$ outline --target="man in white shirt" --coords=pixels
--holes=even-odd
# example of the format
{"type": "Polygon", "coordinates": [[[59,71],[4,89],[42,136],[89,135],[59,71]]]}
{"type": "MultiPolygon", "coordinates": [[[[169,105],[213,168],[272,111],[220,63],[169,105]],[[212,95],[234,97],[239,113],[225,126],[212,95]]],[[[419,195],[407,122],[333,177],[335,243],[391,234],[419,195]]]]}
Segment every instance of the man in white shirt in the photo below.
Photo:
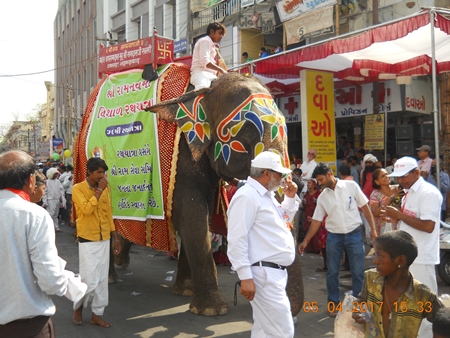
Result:
{"type": "Polygon", "coordinates": [[[216,79],[218,74],[223,74],[227,72],[226,70],[218,65],[218,51],[217,53],[218,44],[226,33],[226,28],[222,24],[215,22],[209,24],[206,31],[207,35],[196,42],[192,55],[191,74],[190,82],[196,89],[206,88],[210,87],[212,80],[216,79]]]}
{"type": "Polygon", "coordinates": [[[323,220],[327,215],[325,226],[328,232],[326,241],[327,255],[327,284],[329,317],[336,317],[339,310],[339,274],[341,257],[345,248],[348,255],[351,274],[353,295],[357,296],[361,290],[364,278],[364,249],[362,231],[362,221],[358,208],[360,208],[369,222],[371,239],[376,240],[376,233],[374,219],[368,204],[368,200],[358,185],[353,180],[339,180],[333,176],[331,169],[324,163],[319,163],[314,171],[313,176],[324,189],[317,200],[317,205],[312,218],[313,220],[304,240],[298,247],[300,253],[303,254],[306,247],[311,239],[319,229],[323,220]]]}
{"type": "MultiPolygon", "coordinates": [[[[398,229],[406,231],[413,237],[417,244],[418,250],[418,256],[410,267],[410,271],[417,280],[426,285],[437,294],[437,284],[435,272],[435,265],[440,263],[439,252],[439,230],[440,212],[442,200],[442,196],[438,189],[424,180],[421,176],[421,172],[415,159],[410,157],[404,157],[397,160],[394,166],[394,172],[388,176],[392,177],[396,177],[399,184],[403,187],[405,194],[402,200],[402,205],[401,210],[389,206],[381,213],[398,221],[398,229]]],[[[432,337],[431,324],[427,320],[423,321],[419,331],[419,337],[432,337]]]]}
{"type": "Polygon", "coordinates": [[[420,171],[421,177],[422,175],[425,179],[428,177],[432,163],[432,159],[429,156],[431,152],[431,147],[427,145],[423,145],[419,148],[416,148],[419,159],[417,162],[418,167],[420,171]]]}
{"type": "Polygon", "coordinates": [[[312,176],[314,170],[317,165],[317,164],[314,159],[315,159],[316,155],[316,150],[311,148],[308,152],[307,155],[307,160],[303,162],[300,168],[302,171],[302,179],[305,183],[300,195],[301,195],[300,198],[303,198],[303,195],[306,193],[307,189],[307,182],[312,176]]]}
{"type": "Polygon", "coordinates": [[[281,206],[276,200],[273,193],[279,186],[284,176],[292,171],[282,166],[280,155],[266,151],[261,153],[252,160],[250,174],[245,185],[236,192],[231,201],[228,211],[228,256],[241,281],[240,293],[251,302],[254,322],[252,329],[251,337],[276,337],[291,338],[295,335],[289,300],[286,295],[285,288],[287,281],[287,274],[286,267],[293,263],[295,256],[294,240],[289,227],[293,217],[298,208],[295,198],[297,187],[292,181],[290,176],[283,182],[285,198],[281,206]]]}

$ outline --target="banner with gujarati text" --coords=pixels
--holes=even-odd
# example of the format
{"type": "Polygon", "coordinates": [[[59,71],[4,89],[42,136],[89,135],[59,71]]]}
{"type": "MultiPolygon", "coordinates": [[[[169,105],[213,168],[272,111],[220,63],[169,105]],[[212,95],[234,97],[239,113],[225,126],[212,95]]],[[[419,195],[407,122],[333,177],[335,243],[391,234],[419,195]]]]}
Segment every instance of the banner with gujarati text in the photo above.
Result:
{"type": "MultiPolygon", "coordinates": [[[[159,148],[157,134],[157,119],[155,114],[143,110],[156,103],[156,81],[149,82],[141,78],[142,70],[132,70],[111,75],[106,80],[100,90],[92,113],[86,145],[87,158],[94,157],[99,157],[105,160],[109,168],[107,175],[111,194],[113,213],[113,218],[118,219],[146,220],[148,218],[163,219],[164,215],[159,158],[159,148]]],[[[165,67],[157,70],[161,74],[165,67]]]]}
{"type": "Polygon", "coordinates": [[[310,148],[314,148],[317,154],[315,160],[317,162],[326,162],[336,175],[336,143],[335,128],[334,105],[334,88],[333,73],[308,70],[302,70],[300,73],[302,127],[303,145],[303,152],[305,159],[307,153],[310,148]],[[305,143],[305,136],[308,137],[305,143]]]}

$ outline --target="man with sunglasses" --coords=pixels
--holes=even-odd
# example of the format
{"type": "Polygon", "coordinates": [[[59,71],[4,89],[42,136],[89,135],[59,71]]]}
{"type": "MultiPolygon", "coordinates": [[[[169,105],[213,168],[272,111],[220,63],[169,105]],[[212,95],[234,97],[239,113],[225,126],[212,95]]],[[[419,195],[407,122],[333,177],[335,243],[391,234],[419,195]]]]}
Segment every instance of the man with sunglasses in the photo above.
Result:
{"type": "MultiPolygon", "coordinates": [[[[382,210],[382,214],[398,221],[398,229],[410,233],[416,242],[418,247],[418,255],[414,262],[409,268],[414,278],[426,285],[437,294],[437,285],[435,271],[435,265],[439,263],[439,230],[440,212],[442,200],[442,196],[438,189],[423,179],[421,172],[415,159],[410,157],[404,157],[397,160],[394,166],[394,172],[388,177],[396,177],[399,184],[403,187],[405,194],[402,200],[401,210],[389,206],[382,210]]],[[[419,337],[432,337],[431,324],[424,320],[419,331],[419,337]]]]}
{"type": "Polygon", "coordinates": [[[265,150],[254,158],[251,163],[250,175],[245,185],[236,192],[231,201],[228,211],[228,256],[241,281],[240,293],[252,303],[254,324],[252,330],[251,337],[282,337],[289,338],[294,336],[294,328],[290,308],[290,303],[285,291],[287,280],[287,274],[286,267],[293,263],[295,256],[295,248],[293,236],[290,230],[292,220],[298,208],[295,198],[297,187],[289,175],[283,179],[291,170],[283,166],[280,155],[265,150]],[[285,197],[281,205],[275,200],[274,192],[281,184],[285,197]]]}

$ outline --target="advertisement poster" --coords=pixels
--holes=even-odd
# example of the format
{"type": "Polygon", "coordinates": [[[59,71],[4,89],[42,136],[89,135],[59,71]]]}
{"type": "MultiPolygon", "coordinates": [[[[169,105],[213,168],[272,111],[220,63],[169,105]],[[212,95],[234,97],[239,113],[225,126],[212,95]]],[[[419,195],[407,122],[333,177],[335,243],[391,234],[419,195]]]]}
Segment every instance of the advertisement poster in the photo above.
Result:
{"type": "Polygon", "coordinates": [[[86,151],[87,157],[99,157],[105,160],[109,168],[107,175],[112,198],[113,218],[122,219],[145,220],[149,218],[164,219],[164,213],[162,195],[156,115],[143,110],[156,103],[156,81],[151,82],[141,79],[142,70],[133,70],[109,76],[100,89],[94,109],[92,113],[86,151]]]}
{"type": "Polygon", "coordinates": [[[308,123],[302,123],[302,135],[307,135],[307,142],[303,142],[303,154],[306,154],[311,147],[317,151],[316,162],[324,162],[328,164],[335,174],[336,172],[336,142],[335,129],[334,106],[334,82],[332,73],[308,70],[303,70],[300,72],[301,88],[301,108],[302,120],[308,123]]]}
{"type": "Polygon", "coordinates": [[[285,0],[281,0],[276,3],[276,5],[279,15],[282,22],[292,19],[304,13],[313,11],[327,6],[334,5],[337,3],[337,0],[285,0]]]}
{"type": "Polygon", "coordinates": [[[385,126],[384,122],[385,118],[385,114],[374,114],[365,116],[365,121],[364,144],[364,149],[369,150],[373,150],[384,149],[384,143],[385,139],[384,136],[385,126]]]}
{"type": "Polygon", "coordinates": [[[63,139],[61,138],[55,138],[55,136],[52,140],[52,147],[53,153],[56,153],[62,156],[63,148],[63,139]]]}

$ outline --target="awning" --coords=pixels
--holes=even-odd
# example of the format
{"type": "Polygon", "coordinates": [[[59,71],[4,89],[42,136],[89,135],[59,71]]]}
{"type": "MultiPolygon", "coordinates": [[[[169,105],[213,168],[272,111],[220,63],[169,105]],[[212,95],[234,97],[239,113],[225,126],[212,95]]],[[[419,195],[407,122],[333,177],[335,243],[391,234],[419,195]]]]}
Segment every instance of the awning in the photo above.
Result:
{"type": "Polygon", "coordinates": [[[444,10],[432,9],[422,11],[412,16],[374,26],[365,30],[351,33],[309,45],[261,59],[255,61],[254,73],[263,76],[280,80],[291,78],[298,78],[300,69],[313,69],[333,72],[336,79],[360,82],[371,82],[379,80],[398,79],[399,83],[405,83],[412,76],[419,76],[431,74],[432,68],[432,51],[434,47],[437,74],[450,71],[450,20],[443,15],[450,13],[444,10]],[[430,24],[430,11],[434,11],[434,22],[430,24]],[[432,29],[434,33],[434,46],[431,38],[432,29]]]}

